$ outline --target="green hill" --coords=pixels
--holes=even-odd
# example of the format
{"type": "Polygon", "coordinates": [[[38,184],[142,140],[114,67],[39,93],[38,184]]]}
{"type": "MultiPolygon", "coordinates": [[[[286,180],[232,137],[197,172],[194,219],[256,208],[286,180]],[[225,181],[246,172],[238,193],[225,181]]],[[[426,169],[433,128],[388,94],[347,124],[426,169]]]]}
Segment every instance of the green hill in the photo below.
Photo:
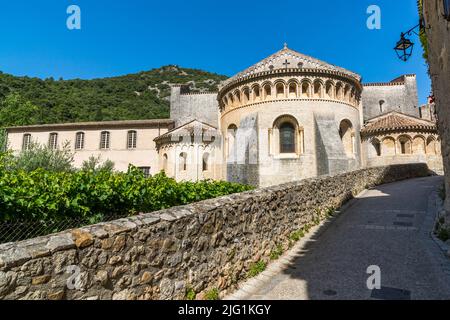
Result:
{"type": "Polygon", "coordinates": [[[216,91],[219,83],[228,77],[199,70],[182,68],[172,65],[148,71],[116,77],[88,80],[75,79],[71,80],[61,80],[21,77],[0,73],[0,127],[19,125],[91,121],[122,120],[169,118],[169,99],[171,83],[189,83],[193,91],[216,91]]]}

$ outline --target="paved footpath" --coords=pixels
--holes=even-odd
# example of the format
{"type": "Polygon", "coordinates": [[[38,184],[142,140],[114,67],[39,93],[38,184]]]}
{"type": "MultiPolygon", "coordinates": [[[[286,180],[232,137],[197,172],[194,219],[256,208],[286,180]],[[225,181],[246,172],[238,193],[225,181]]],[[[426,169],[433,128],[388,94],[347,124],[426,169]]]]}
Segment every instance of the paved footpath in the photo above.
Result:
{"type": "Polygon", "coordinates": [[[450,260],[431,237],[430,232],[434,226],[435,197],[433,193],[443,182],[443,177],[429,177],[404,181],[377,187],[362,194],[337,218],[323,226],[319,227],[313,235],[307,237],[297,245],[279,261],[269,266],[267,271],[243,286],[240,290],[228,298],[235,299],[364,299],[450,299],[450,260]],[[366,284],[368,276],[367,268],[372,265],[378,265],[381,270],[381,290],[369,290],[366,284]]]}

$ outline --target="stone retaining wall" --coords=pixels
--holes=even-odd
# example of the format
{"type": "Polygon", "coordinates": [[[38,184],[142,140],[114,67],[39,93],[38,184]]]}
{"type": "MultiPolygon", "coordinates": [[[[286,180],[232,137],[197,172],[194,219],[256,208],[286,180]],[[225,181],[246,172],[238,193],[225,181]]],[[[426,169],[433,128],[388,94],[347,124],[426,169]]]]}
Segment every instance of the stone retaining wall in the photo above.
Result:
{"type": "Polygon", "coordinates": [[[209,290],[217,288],[222,296],[233,290],[238,282],[246,277],[251,264],[260,260],[268,261],[271,251],[278,246],[289,247],[291,234],[325,214],[325,210],[331,207],[336,208],[367,187],[409,178],[429,175],[425,163],[365,169],[332,177],[321,177],[219,198],[134,217],[96,225],[20,242],[0,245],[0,299],[183,299],[188,288],[195,291],[199,299],[209,290]]]}

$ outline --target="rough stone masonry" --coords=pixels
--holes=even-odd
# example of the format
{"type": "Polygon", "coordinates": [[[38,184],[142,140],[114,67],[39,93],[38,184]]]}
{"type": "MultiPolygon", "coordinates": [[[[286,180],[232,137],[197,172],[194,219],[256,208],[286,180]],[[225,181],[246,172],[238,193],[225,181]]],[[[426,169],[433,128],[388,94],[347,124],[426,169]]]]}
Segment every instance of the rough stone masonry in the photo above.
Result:
{"type": "Polygon", "coordinates": [[[188,288],[195,291],[200,298],[210,289],[218,289],[221,297],[235,289],[238,282],[245,279],[251,264],[260,260],[268,261],[271,251],[280,245],[285,249],[289,248],[291,234],[325,214],[325,210],[331,207],[337,208],[365,188],[404,179],[429,175],[429,170],[425,164],[412,164],[364,169],[332,177],[326,176],[204,201],[198,203],[82,228],[20,242],[0,245],[0,299],[89,299],[184,299],[188,288]]]}

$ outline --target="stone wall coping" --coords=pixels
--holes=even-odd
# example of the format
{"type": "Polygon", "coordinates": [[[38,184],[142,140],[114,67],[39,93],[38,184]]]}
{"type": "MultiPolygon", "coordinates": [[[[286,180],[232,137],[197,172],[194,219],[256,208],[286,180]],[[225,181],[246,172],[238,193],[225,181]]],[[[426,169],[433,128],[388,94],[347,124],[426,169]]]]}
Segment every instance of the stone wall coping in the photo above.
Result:
{"type": "MultiPolygon", "coordinates": [[[[277,192],[284,191],[310,184],[316,184],[331,179],[347,175],[350,173],[345,173],[335,176],[326,175],[319,177],[302,180],[278,185],[220,197],[186,205],[180,206],[121,219],[109,222],[105,222],[40,237],[13,243],[0,244],[0,270],[17,266],[31,259],[49,256],[56,252],[73,249],[86,247],[92,245],[95,239],[102,239],[115,236],[119,234],[132,231],[142,226],[147,226],[163,222],[173,222],[193,215],[197,215],[199,220],[207,213],[215,210],[220,207],[236,205],[240,203],[245,203],[247,199],[251,198],[255,199],[266,197],[272,195],[277,192]],[[80,235],[89,240],[81,243],[76,240],[80,238],[80,235]]],[[[370,170],[377,170],[381,169],[385,170],[396,167],[401,167],[406,165],[391,165],[358,170],[352,173],[361,174],[370,170]]]]}

